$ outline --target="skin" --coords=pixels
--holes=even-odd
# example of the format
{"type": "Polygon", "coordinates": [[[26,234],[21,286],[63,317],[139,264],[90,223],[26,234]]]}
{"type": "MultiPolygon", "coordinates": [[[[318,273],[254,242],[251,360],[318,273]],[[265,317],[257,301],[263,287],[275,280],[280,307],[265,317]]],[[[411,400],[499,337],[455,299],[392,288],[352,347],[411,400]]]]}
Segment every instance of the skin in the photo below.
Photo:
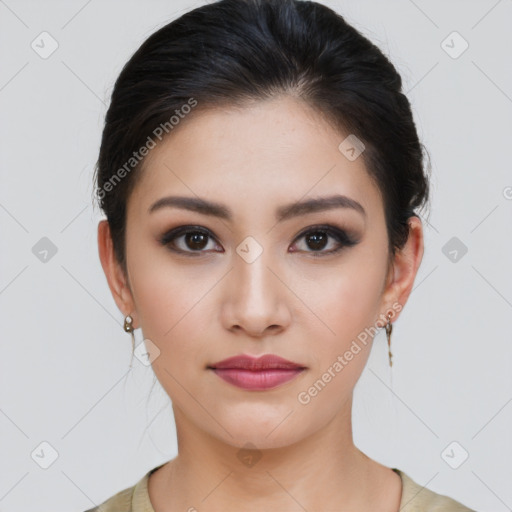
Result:
{"type": "Polygon", "coordinates": [[[243,108],[195,112],[148,154],[141,180],[127,202],[127,276],[115,259],[107,221],[98,223],[99,255],[111,292],[123,315],[132,314],[135,327],[161,351],[152,365],[158,379],[172,401],[177,429],[179,455],[150,476],[148,489],[155,512],[184,510],[219,511],[243,510],[324,511],[398,511],[402,484],[398,474],[366,456],[353,443],[351,417],[353,389],[367,362],[373,339],[367,343],[306,406],[298,401],[299,392],[307,391],[368,326],[382,327],[385,313],[393,311],[393,323],[399,316],[396,305],[405,306],[423,255],[423,233],[420,218],[410,217],[410,238],[388,267],[388,241],[381,194],[367,172],[362,157],[350,162],[337,148],[344,137],[313,110],[293,97],[283,96],[243,108]],[[240,353],[255,355],[273,353],[307,367],[300,375],[280,386],[267,391],[247,391],[229,384],[206,367],[210,364],[240,353]],[[274,213],[277,207],[308,198],[343,194],[361,203],[367,217],[347,207],[302,215],[276,224],[274,213]],[[167,195],[200,197],[223,204],[234,212],[232,222],[170,206],[148,214],[149,206],[167,195]],[[315,246],[310,236],[296,237],[314,224],[332,224],[356,235],[360,242],[333,255],[313,256],[340,246],[334,237],[324,245],[315,246]],[[204,252],[191,256],[176,254],[157,240],[172,228],[184,225],[202,226],[214,236],[199,244],[183,236],[174,241],[177,247],[190,253],[197,247],[204,252]],[[248,235],[254,238],[264,251],[250,264],[235,251],[248,235]],[[259,461],[249,467],[237,455],[250,442],[259,461]]]}

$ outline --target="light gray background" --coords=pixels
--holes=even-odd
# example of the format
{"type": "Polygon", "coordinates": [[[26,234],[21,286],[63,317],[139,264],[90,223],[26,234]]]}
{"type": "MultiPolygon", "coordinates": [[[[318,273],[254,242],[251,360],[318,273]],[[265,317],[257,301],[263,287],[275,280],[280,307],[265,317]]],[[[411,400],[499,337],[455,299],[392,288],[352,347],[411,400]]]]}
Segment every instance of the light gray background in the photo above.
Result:
{"type": "MultiPolygon", "coordinates": [[[[2,232],[0,295],[2,353],[0,367],[0,511],[83,511],[136,482],[146,471],[176,455],[175,429],[168,397],[157,382],[150,393],[155,374],[134,358],[134,370],[129,371],[131,339],[122,329],[123,318],[113,301],[99,261],[96,235],[100,212],[91,206],[92,174],[98,151],[102,125],[113,83],[127,59],[154,30],[203,2],[177,1],[38,1],[0,0],[0,216],[2,232]],[[30,45],[47,30],[60,46],[45,60],[30,45]],[[43,263],[32,249],[45,236],[56,246],[58,252],[43,263]],[[53,448],[59,455],[46,470],[39,465],[51,462],[53,448]]],[[[425,226],[425,255],[411,296],[393,331],[394,364],[391,379],[384,331],[376,337],[370,360],[355,390],[354,441],[365,453],[384,464],[404,470],[419,483],[461,501],[479,511],[501,512],[512,509],[512,339],[512,285],[511,260],[512,177],[510,160],[512,99],[512,0],[434,1],[418,0],[350,1],[327,2],[389,55],[402,74],[421,137],[432,157],[432,213],[425,226]],[[451,469],[441,454],[454,440],[470,454],[458,469],[451,469]],[[441,43],[455,30],[470,44],[457,59],[449,55],[441,43]],[[453,236],[469,250],[454,263],[442,251],[453,236]]],[[[445,43],[457,52],[462,41],[452,38],[445,43]]],[[[457,448],[451,461],[461,460],[457,448]]]]}

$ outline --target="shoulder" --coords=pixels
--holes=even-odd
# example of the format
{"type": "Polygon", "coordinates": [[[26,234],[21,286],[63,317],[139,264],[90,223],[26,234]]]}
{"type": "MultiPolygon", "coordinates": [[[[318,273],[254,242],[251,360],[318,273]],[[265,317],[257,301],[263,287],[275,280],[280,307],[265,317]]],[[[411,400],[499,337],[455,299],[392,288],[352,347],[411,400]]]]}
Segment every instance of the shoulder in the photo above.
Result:
{"type": "Polygon", "coordinates": [[[85,512],[154,512],[149,498],[148,489],[148,479],[151,474],[164,464],[160,464],[149,471],[134,485],[126,488],[120,491],[103,502],[99,505],[91,509],[86,510],[85,512]]]}
{"type": "Polygon", "coordinates": [[[476,512],[469,508],[461,503],[445,495],[438,494],[420,485],[405,473],[393,467],[393,471],[397,472],[402,480],[402,495],[400,505],[400,512],[476,512]]]}
{"type": "Polygon", "coordinates": [[[133,494],[135,487],[135,485],[119,492],[109,498],[98,506],[91,509],[86,510],[85,512],[132,512],[132,500],[133,494]]]}

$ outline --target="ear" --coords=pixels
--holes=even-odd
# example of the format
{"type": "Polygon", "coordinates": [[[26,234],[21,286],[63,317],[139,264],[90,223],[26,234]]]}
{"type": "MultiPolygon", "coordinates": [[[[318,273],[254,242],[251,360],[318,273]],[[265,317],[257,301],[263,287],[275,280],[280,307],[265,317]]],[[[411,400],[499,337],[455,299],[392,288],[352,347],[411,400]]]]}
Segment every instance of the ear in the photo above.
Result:
{"type": "Polygon", "coordinates": [[[98,225],[98,245],[100,261],[113,297],[118,307],[124,316],[128,315],[132,316],[134,329],[136,326],[136,322],[134,302],[131,290],[127,282],[127,277],[121,267],[115,256],[111,234],[109,225],[107,220],[101,220],[98,225]]]}
{"type": "Polygon", "coordinates": [[[382,303],[385,308],[380,318],[387,318],[388,312],[392,314],[390,320],[392,322],[398,318],[399,313],[405,305],[411,292],[418,269],[421,263],[424,251],[423,232],[421,219],[415,216],[411,216],[408,221],[410,227],[408,239],[404,247],[396,253],[391,263],[382,299],[382,303]]]}

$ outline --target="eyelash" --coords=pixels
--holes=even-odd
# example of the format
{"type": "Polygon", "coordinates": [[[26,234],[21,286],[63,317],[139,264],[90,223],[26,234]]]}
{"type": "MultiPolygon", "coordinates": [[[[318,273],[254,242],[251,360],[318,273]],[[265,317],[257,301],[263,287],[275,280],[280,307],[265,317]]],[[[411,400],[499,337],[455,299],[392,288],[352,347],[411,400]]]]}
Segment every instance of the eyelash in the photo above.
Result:
{"type": "MultiPolygon", "coordinates": [[[[305,252],[314,257],[322,257],[334,254],[340,252],[342,249],[356,245],[360,241],[350,236],[346,231],[331,225],[315,225],[308,228],[297,236],[294,243],[302,238],[312,234],[323,233],[337,240],[340,245],[338,248],[328,251],[295,251],[298,252],[305,252]]],[[[166,233],[159,239],[159,243],[164,246],[168,247],[171,251],[188,256],[195,257],[200,256],[205,250],[191,251],[193,250],[185,251],[171,246],[176,239],[188,234],[202,234],[216,241],[212,233],[207,229],[197,226],[181,226],[166,233]]]]}

